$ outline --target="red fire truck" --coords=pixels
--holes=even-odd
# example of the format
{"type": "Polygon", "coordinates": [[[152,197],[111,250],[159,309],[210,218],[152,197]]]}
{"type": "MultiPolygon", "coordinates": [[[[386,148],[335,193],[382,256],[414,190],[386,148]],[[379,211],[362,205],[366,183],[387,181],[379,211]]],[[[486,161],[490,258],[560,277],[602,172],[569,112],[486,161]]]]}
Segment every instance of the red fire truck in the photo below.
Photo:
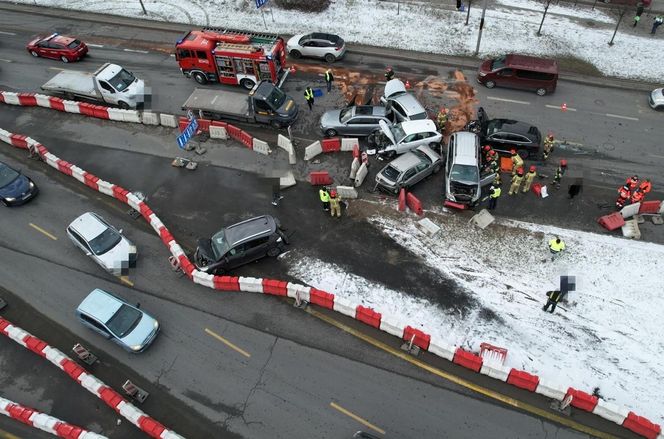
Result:
{"type": "Polygon", "coordinates": [[[247,89],[251,89],[261,80],[268,80],[278,85],[284,82],[289,70],[285,66],[286,53],[284,40],[280,36],[216,28],[205,28],[200,31],[192,30],[177,41],[176,46],[176,58],[183,74],[188,77],[193,77],[200,85],[209,82],[218,82],[226,84],[238,84],[247,89]]]}

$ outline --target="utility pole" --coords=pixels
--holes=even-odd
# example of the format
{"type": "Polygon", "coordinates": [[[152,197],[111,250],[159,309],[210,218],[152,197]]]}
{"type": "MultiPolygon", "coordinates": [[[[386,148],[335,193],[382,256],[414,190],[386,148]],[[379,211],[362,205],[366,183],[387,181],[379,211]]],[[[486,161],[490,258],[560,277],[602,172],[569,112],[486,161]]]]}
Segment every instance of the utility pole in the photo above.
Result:
{"type": "Polygon", "coordinates": [[[471,9],[472,0],[468,0],[468,9],[465,24],[467,26],[469,22],[470,11],[471,9]]]}
{"type": "Polygon", "coordinates": [[[147,12],[143,3],[143,0],[139,0],[142,10],[144,15],[147,15],[147,12]]]}
{"type": "Polygon", "coordinates": [[[474,55],[477,56],[479,52],[480,43],[483,29],[484,25],[485,14],[488,0],[484,0],[482,14],[480,24],[476,49],[474,55]]]}
{"type": "Polygon", "coordinates": [[[537,36],[541,36],[541,31],[548,9],[549,6],[551,2],[551,0],[547,0],[547,1],[541,22],[537,33],[537,36]]]}
{"type": "Polygon", "coordinates": [[[609,46],[613,46],[614,42],[613,42],[618,29],[621,22],[626,12],[626,8],[627,7],[623,8],[620,14],[619,19],[618,21],[612,37],[609,43],[608,44],[609,46]]]}

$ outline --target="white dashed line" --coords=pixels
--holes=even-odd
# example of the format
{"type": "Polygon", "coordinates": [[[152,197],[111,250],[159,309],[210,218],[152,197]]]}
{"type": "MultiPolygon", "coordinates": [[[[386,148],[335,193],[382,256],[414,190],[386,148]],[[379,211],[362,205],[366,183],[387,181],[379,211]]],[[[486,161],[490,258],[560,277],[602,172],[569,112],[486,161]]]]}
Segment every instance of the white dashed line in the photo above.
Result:
{"type": "Polygon", "coordinates": [[[636,118],[627,116],[618,115],[609,113],[604,114],[608,117],[610,117],[628,120],[634,121],[638,121],[640,119],[636,118]]]}
{"type": "Polygon", "coordinates": [[[545,107],[558,110],[564,111],[570,111],[574,112],[578,111],[574,108],[567,107],[565,110],[562,109],[561,106],[558,106],[547,104],[546,103],[545,107]]]}
{"type": "Polygon", "coordinates": [[[150,52],[146,51],[140,50],[127,49],[123,49],[123,51],[127,52],[140,53],[147,54],[150,52]]]}
{"type": "Polygon", "coordinates": [[[514,103],[526,105],[530,105],[530,102],[501,98],[489,96],[487,96],[487,99],[490,100],[500,101],[514,103]]]}
{"type": "Polygon", "coordinates": [[[101,48],[105,47],[103,45],[93,44],[88,43],[87,46],[92,47],[101,48]]]}
{"type": "Polygon", "coordinates": [[[664,159],[664,156],[660,155],[652,154],[648,154],[649,156],[661,159],[664,159]]]}
{"type": "Polygon", "coordinates": [[[4,62],[9,63],[14,62],[12,60],[4,59],[0,59],[1,62],[4,62]]]}
{"type": "Polygon", "coordinates": [[[15,36],[16,34],[16,33],[1,31],[0,30],[0,34],[7,35],[15,36]]]}

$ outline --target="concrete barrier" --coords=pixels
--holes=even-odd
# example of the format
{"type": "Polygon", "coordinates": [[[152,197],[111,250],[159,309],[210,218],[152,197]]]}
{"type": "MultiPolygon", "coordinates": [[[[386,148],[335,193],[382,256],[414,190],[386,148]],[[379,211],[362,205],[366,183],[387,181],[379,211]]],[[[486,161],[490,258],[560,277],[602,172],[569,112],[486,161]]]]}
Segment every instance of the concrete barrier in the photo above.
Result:
{"type": "Polygon", "coordinates": [[[158,113],[151,112],[147,111],[143,111],[141,114],[141,120],[143,124],[148,125],[160,125],[160,118],[158,113]]]}
{"type": "Polygon", "coordinates": [[[320,141],[315,141],[315,142],[305,148],[305,153],[304,160],[309,160],[318,155],[322,153],[322,146],[320,141]]]}
{"type": "Polygon", "coordinates": [[[159,114],[160,125],[163,126],[167,127],[176,128],[178,127],[178,119],[175,115],[165,114],[161,113],[163,114],[159,114]]]}
{"type": "MultiPolygon", "coordinates": [[[[252,148],[254,151],[264,155],[268,155],[272,152],[271,151],[267,142],[254,138],[252,140],[252,148]]],[[[212,125],[211,128],[213,128],[212,125]]]]}
{"type": "Polygon", "coordinates": [[[362,163],[357,172],[357,174],[354,180],[354,186],[357,187],[361,186],[368,173],[368,168],[366,163],[362,163]]]}
{"type": "Polygon", "coordinates": [[[336,190],[340,197],[343,198],[350,199],[354,199],[358,198],[358,194],[357,190],[353,187],[349,186],[336,186],[336,190]]]}
{"type": "Polygon", "coordinates": [[[278,146],[283,149],[288,153],[289,159],[289,164],[294,165],[297,161],[295,150],[290,139],[280,133],[278,136],[278,146]]]}
{"type": "Polygon", "coordinates": [[[210,138],[216,139],[220,139],[225,140],[229,139],[229,136],[225,127],[210,125],[209,130],[210,138]]]}
{"type": "Polygon", "coordinates": [[[290,170],[285,176],[281,177],[280,178],[280,188],[282,189],[290,187],[296,185],[296,180],[292,172],[290,170]]]}
{"type": "Polygon", "coordinates": [[[625,219],[630,218],[638,213],[640,209],[640,203],[636,203],[625,206],[621,209],[620,213],[625,219]]]}
{"type": "Polygon", "coordinates": [[[360,167],[360,159],[357,157],[355,157],[352,162],[349,177],[350,178],[354,180],[360,167]]]}

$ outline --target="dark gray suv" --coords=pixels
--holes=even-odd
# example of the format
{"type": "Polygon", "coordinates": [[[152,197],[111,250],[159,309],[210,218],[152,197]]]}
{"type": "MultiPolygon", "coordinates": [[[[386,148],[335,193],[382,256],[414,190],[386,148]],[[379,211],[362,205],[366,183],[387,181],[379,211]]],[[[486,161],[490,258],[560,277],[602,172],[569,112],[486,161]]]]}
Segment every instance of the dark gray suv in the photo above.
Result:
{"type": "Polygon", "coordinates": [[[197,269],[212,274],[221,274],[229,270],[257,260],[267,256],[276,257],[285,250],[285,246],[289,244],[288,239],[278,220],[270,215],[258,216],[227,227],[216,233],[210,238],[199,239],[194,259],[197,269]]]}

